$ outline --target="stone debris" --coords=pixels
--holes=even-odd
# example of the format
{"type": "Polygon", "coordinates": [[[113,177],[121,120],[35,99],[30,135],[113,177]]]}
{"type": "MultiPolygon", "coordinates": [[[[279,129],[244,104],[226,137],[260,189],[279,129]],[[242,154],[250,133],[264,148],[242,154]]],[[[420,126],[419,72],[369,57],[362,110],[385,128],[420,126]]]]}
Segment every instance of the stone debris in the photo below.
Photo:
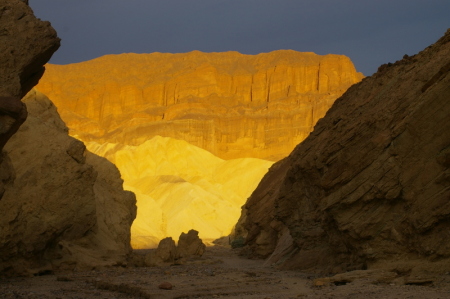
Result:
{"type": "Polygon", "coordinates": [[[172,290],[173,286],[171,283],[167,282],[165,282],[161,283],[158,287],[160,289],[168,290],[172,290]]]}
{"type": "Polygon", "coordinates": [[[198,236],[198,232],[190,229],[188,233],[182,233],[179,238],[178,244],[176,247],[174,240],[170,237],[161,240],[157,248],[145,254],[143,261],[144,265],[148,267],[161,266],[167,264],[183,264],[189,259],[201,257],[204,253],[206,249],[206,246],[198,236]]]}

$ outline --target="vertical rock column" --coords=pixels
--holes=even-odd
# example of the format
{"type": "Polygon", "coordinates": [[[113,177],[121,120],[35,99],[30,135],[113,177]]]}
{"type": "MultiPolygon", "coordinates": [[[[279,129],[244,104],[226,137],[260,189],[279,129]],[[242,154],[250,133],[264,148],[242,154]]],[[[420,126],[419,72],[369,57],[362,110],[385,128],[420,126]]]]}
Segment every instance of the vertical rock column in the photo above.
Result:
{"type": "Polygon", "coordinates": [[[55,31],[48,22],[44,22],[36,18],[28,5],[28,1],[12,0],[0,0],[0,171],[0,199],[3,194],[5,184],[12,180],[14,175],[10,163],[6,164],[9,160],[2,151],[5,144],[18,129],[26,119],[27,115],[26,106],[21,102],[21,98],[38,82],[45,70],[43,65],[48,61],[53,53],[59,48],[60,42],[55,31]]]}

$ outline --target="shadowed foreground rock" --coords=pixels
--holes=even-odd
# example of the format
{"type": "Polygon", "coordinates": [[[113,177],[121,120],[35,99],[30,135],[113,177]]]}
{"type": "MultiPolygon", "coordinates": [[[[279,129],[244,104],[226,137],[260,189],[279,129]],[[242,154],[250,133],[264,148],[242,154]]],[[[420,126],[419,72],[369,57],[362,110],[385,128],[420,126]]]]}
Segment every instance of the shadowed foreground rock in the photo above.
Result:
{"type": "Polygon", "coordinates": [[[35,18],[31,9],[20,0],[0,0],[0,151],[0,271],[1,275],[22,275],[44,273],[57,269],[83,269],[124,263],[130,251],[130,227],[136,213],[135,198],[132,193],[123,191],[120,175],[116,167],[105,159],[86,152],[84,144],[68,136],[68,129],[59,117],[54,105],[42,94],[31,91],[26,97],[29,113],[27,120],[27,108],[20,100],[38,82],[44,71],[44,65],[59,46],[59,40],[50,24],[35,18]]]}
{"type": "Polygon", "coordinates": [[[176,255],[176,259],[180,259],[185,258],[192,256],[202,256],[205,251],[206,247],[198,236],[198,232],[194,230],[189,230],[188,234],[182,233],[179,238],[176,255]]]}
{"type": "Polygon", "coordinates": [[[60,41],[56,34],[55,30],[51,27],[49,22],[44,22],[35,18],[30,7],[21,1],[17,0],[0,0],[0,87],[0,152],[7,140],[17,131],[21,124],[25,121],[27,114],[26,108],[20,100],[33,86],[37,84],[44,72],[44,65],[49,60],[51,56],[59,47],[60,41]]]}
{"type": "Polygon", "coordinates": [[[268,263],[299,269],[313,269],[323,272],[338,272],[354,269],[397,267],[395,272],[410,275],[416,271],[428,271],[442,273],[448,270],[450,254],[450,84],[450,29],[438,42],[416,55],[388,65],[383,65],[376,74],[351,87],[332,107],[307,139],[296,147],[292,154],[273,166],[246,204],[237,230],[240,235],[247,235],[247,254],[268,259],[268,263]]]}
{"type": "Polygon", "coordinates": [[[181,264],[191,257],[201,257],[204,253],[206,249],[205,245],[198,235],[198,231],[190,229],[187,234],[183,232],[179,238],[177,247],[175,241],[170,237],[161,240],[157,248],[152,250],[143,257],[143,260],[139,261],[139,258],[136,254],[134,257],[136,265],[155,266],[160,266],[166,263],[172,263],[181,264]]]}
{"type": "Polygon", "coordinates": [[[5,144],[24,122],[27,116],[26,106],[19,100],[38,82],[44,71],[44,65],[59,47],[60,41],[49,22],[44,22],[35,18],[31,9],[19,0],[0,0],[0,98],[0,199],[2,198],[6,185],[11,184],[14,178],[14,173],[8,156],[2,150],[5,144]]]}
{"type": "Polygon", "coordinates": [[[10,159],[8,163],[14,171],[14,183],[7,185],[0,203],[2,214],[0,221],[0,271],[23,274],[58,269],[83,269],[107,265],[124,264],[130,249],[130,227],[136,212],[134,193],[123,191],[119,172],[116,167],[105,159],[86,152],[84,144],[67,135],[67,129],[59,117],[53,104],[43,95],[32,91],[24,100],[28,107],[29,117],[20,129],[4,147],[10,159]]]}

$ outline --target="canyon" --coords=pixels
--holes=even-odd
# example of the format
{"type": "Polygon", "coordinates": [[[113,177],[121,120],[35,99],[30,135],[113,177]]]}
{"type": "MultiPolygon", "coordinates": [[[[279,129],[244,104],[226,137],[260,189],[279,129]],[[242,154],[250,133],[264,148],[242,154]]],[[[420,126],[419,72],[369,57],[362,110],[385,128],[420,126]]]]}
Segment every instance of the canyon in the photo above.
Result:
{"type": "Polygon", "coordinates": [[[341,55],[320,55],[283,50],[256,55],[244,55],[236,52],[214,53],[193,52],[181,54],[154,53],[109,55],[85,62],[67,65],[46,65],[47,71],[36,88],[54,102],[62,118],[69,128],[70,135],[84,142],[90,151],[108,159],[119,168],[127,190],[133,191],[137,197],[138,213],[131,230],[133,248],[153,248],[163,238],[176,236],[190,229],[199,230],[201,238],[213,240],[230,234],[244,203],[273,162],[285,156],[312,131],[315,123],[349,86],[361,80],[363,74],[357,73],[349,58],[341,55]]]}
{"type": "MultiPolygon", "coordinates": [[[[130,82],[139,82],[140,78],[118,76],[133,73],[118,62],[103,65],[105,73],[76,72],[72,69],[111,59],[112,55],[76,65],[47,67],[61,72],[49,82],[44,76],[37,89],[32,89],[44,72],[44,66],[61,42],[50,24],[35,18],[26,1],[0,0],[0,61],[0,211],[0,294],[5,298],[96,298],[100,297],[187,298],[197,297],[282,298],[368,298],[372,297],[425,298],[446,298],[450,291],[450,245],[449,241],[450,203],[450,29],[435,43],[416,55],[381,66],[373,76],[362,79],[346,57],[282,51],[248,57],[237,53],[218,53],[154,54],[169,59],[160,66],[176,69],[162,83],[154,78],[143,85],[130,87],[130,82]],[[168,237],[153,251],[147,249],[169,234],[176,234],[187,226],[200,226],[208,236],[225,236],[206,247],[195,230],[180,234],[178,246],[168,237]],[[115,75],[121,79],[110,85],[95,86],[95,79],[115,75]],[[290,153],[286,135],[302,141],[290,153]],[[82,81],[64,80],[64,67],[71,70],[67,76],[84,77],[82,81]],[[282,63],[304,63],[296,71],[282,63]],[[299,115],[308,117],[293,121],[295,106],[299,115]],[[249,195],[238,222],[239,207],[249,195]],[[74,85],[73,93],[62,88],[64,84],[74,85]],[[150,82],[160,82],[145,92],[150,82]],[[238,82],[237,74],[248,84],[238,82]],[[210,57],[225,59],[219,62],[210,57]]],[[[119,57],[128,63],[151,59],[149,55],[126,54],[119,57]]]]}

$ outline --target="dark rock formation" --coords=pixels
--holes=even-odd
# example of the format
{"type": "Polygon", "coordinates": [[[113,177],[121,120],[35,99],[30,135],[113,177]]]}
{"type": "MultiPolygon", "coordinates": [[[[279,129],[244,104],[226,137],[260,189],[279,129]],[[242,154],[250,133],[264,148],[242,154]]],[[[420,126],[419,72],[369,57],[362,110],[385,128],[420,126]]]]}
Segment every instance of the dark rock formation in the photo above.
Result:
{"type": "Polygon", "coordinates": [[[21,1],[17,0],[0,0],[0,113],[0,151],[8,139],[15,133],[26,118],[26,108],[19,100],[37,84],[44,72],[44,65],[50,58],[53,53],[58,49],[60,41],[49,22],[44,22],[34,17],[31,8],[21,1]]]}
{"type": "Polygon", "coordinates": [[[292,154],[273,166],[246,204],[241,222],[245,228],[247,251],[251,256],[270,257],[269,261],[289,268],[314,269],[323,272],[338,272],[354,269],[377,268],[409,263],[397,272],[408,273],[416,267],[436,271],[444,271],[440,265],[450,262],[450,141],[450,29],[443,38],[420,53],[392,64],[382,66],[376,74],[351,87],[332,107],[307,139],[296,147],[292,154]]]}
{"type": "Polygon", "coordinates": [[[205,251],[206,247],[201,240],[198,235],[198,231],[190,229],[188,233],[182,233],[179,238],[176,254],[176,259],[189,258],[187,257],[196,256],[201,257],[205,251]]]}
{"type": "Polygon", "coordinates": [[[140,266],[144,265],[149,267],[156,266],[161,266],[167,263],[174,263],[179,264],[183,263],[188,259],[194,257],[200,257],[205,253],[206,246],[198,236],[198,231],[190,229],[188,233],[181,233],[178,241],[178,245],[176,247],[174,240],[170,237],[161,240],[157,248],[146,254],[142,259],[137,255],[133,256],[134,261],[132,261],[136,266],[140,266]]]}
{"type": "Polygon", "coordinates": [[[175,242],[170,236],[161,240],[157,248],[145,255],[144,262],[145,265],[150,267],[153,266],[159,266],[165,263],[172,263],[175,261],[176,253],[177,248],[175,242]]]}
{"type": "Polygon", "coordinates": [[[4,146],[11,136],[16,132],[26,119],[27,115],[27,111],[25,105],[21,102],[19,98],[11,97],[0,97],[0,152],[4,146]]]}
{"type": "Polygon", "coordinates": [[[32,90],[24,99],[29,111],[29,117],[18,131],[9,141],[4,148],[7,159],[1,165],[9,169],[11,183],[6,184],[0,204],[1,215],[0,220],[0,271],[4,274],[24,274],[59,269],[89,269],[93,267],[124,264],[130,251],[130,227],[136,213],[135,198],[131,192],[123,191],[120,175],[116,167],[105,159],[86,152],[84,144],[68,135],[66,126],[58,116],[55,106],[43,95],[32,90]]]}
{"type": "Polygon", "coordinates": [[[35,18],[31,9],[26,5],[28,1],[12,0],[0,0],[0,212],[0,275],[33,274],[61,269],[88,269],[94,267],[125,263],[130,250],[130,227],[136,213],[135,198],[132,193],[123,191],[121,177],[116,167],[103,158],[87,153],[84,144],[68,136],[68,129],[59,117],[53,104],[43,95],[30,90],[39,80],[44,72],[44,65],[59,46],[59,39],[50,24],[35,18]],[[26,100],[30,114],[27,120],[27,109],[20,99],[28,93],[26,100]]]}

